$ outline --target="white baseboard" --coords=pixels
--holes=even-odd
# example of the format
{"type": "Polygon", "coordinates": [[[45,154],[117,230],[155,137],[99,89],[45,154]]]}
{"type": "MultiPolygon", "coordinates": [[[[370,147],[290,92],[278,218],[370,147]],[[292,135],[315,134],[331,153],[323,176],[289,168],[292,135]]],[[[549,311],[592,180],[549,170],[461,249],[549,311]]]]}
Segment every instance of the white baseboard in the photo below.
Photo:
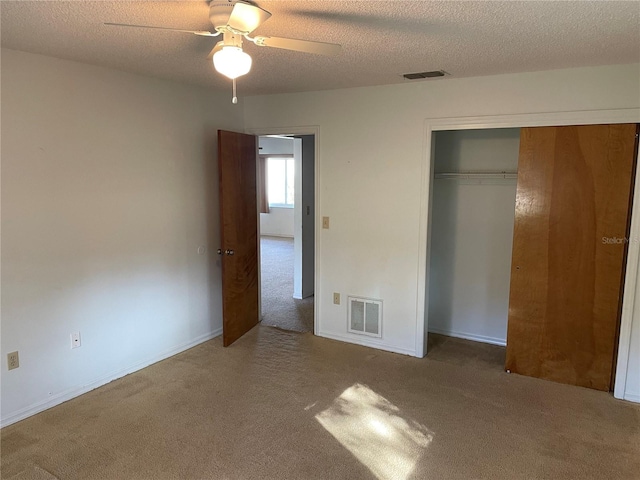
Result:
{"type": "Polygon", "coordinates": [[[429,327],[428,332],[459,338],[490,344],[502,346],[506,346],[506,340],[501,338],[478,335],[458,332],[436,328],[429,327]]]}
{"type": "Polygon", "coordinates": [[[640,403],[640,394],[625,393],[623,399],[627,401],[636,403],[640,403]]]}
{"type": "Polygon", "coordinates": [[[157,355],[131,366],[103,376],[96,379],[83,386],[73,387],[65,391],[49,397],[45,400],[33,404],[10,414],[0,420],[0,429],[72,399],[97,388],[127,375],[182,352],[222,334],[222,326],[211,332],[199,336],[192,340],[176,346],[157,355]]]}
{"type": "Polygon", "coordinates": [[[293,235],[283,234],[271,233],[267,233],[261,232],[260,236],[263,237],[269,237],[288,238],[293,239],[294,237],[293,235]]]}
{"type": "Polygon", "coordinates": [[[399,347],[392,346],[370,340],[367,338],[362,338],[355,336],[350,336],[323,332],[321,331],[316,333],[317,336],[354,344],[372,348],[391,352],[411,356],[416,356],[415,350],[406,349],[399,347]]]}

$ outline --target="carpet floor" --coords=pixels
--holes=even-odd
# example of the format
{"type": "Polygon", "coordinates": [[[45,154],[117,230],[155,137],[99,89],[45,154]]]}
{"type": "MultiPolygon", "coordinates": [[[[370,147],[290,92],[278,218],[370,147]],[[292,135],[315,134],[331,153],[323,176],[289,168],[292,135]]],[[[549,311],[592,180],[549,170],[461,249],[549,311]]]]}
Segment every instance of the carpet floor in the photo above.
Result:
{"type": "Polygon", "coordinates": [[[293,239],[287,238],[262,236],[261,241],[261,276],[263,325],[301,332],[313,332],[314,327],[313,314],[313,297],[299,300],[293,298],[294,285],[293,283],[294,251],[293,239]]]}
{"type": "Polygon", "coordinates": [[[262,479],[638,479],[640,470],[640,406],[617,400],[607,393],[504,373],[498,360],[503,353],[500,347],[475,349],[473,343],[454,339],[432,340],[432,358],[418,359],[259,325],[226,350],[219,337],[18,423],[1,430],[1,477],[9,480],[94,479],[262,479]]]}

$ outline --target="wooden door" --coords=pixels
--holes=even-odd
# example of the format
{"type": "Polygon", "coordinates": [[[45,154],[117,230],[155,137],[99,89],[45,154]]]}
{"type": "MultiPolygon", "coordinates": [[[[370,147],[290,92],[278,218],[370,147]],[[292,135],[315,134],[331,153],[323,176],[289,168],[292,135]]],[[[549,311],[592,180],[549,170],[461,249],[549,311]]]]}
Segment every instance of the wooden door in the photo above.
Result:
{"type": "Polygon", "coordinates": [[[257,137],[251,135],[219,130],[218,135],[219,188],[220,198],[221,244],[223,308],[223,345],[229,346],[256,325],[259,321],[258,246],[257,163],[257,137]]]}
{"type": "Polygon", "coordinates": [[[636,124],[522,128],[521,133],[514,232],[507,342],[506,369],[515,373],[602,390],[610,390],[613,362],[617,346],[619,310],[621,300],[636,152],[636,124]]]}

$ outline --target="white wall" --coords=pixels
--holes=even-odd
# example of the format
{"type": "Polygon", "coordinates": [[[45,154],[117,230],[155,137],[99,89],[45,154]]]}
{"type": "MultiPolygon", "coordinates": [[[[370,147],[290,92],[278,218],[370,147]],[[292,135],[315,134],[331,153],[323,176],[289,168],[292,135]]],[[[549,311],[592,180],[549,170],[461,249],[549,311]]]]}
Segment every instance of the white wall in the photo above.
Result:
{"type": "Polygon", "coordinates": [[[259,154],[264,155],[277,155],[281,154],[286,155],[294,155],[294,140],[291,136],[285,138],[281,137],[259,136],[259,154]]]}
{"type": "MultiPolygon", "coordinates": [[[[426,156],[425,119],[433,118],[639,108],[640,68],[636,65],[595,67],[459,79],[454,77],[396,85],[293,94],[249,97],[245,101],[245,127],[254,129],[319,126],[318,217],[331,216],[330,230],[319,229],[316,246],[318,253],[318,282],[316,286],[317,334],[409,354],[416,354],[418,319],[418,288],[421,256],[427,246],[420,241],[420,204],[423,166],[426,156]],[[384,299],[383,336],[379,342],[346,332],[346,302],[338,306],[332,304],[332,292],[384,299]]],[[[635,328],[640,328],[640,311],[635,320],[635,328]]],[[[630,372],[640,384],[639,372],[630,372]]]]}
{"type": "Polygon", "coordinates": [[[294,236],[294,289],[293,298],[300,299],[311,297],[314,293],[314,268],[315,250],[314,246],[315,178],[315,141],[313,135],[305,135],[294,138],[295,178],[294,236]]]}
{"type": "Polygon", "coordinates": [[[264,236],[289,237],[294,238],[294,208],[269,207],[270,212],[268,214],[262,213],[260,215],[260,234],[264,236]]]}
{"type": "Polygon", "coordinates": [[[303,218],[302,195],[302,163],[303,159],[302,152],[302,139],[296,137],[293,142],[294,146],[294,163],[295,167],[294,176],[294,252],[293,279],[293,298],[298,299],[302,299],[302,283],[303,278],[302,265],[302,222],[303,218]]]}
{"type": "Polygon", "coordinates": [[[301,261],[302,277],[302,298],[308,298],[314,294],[315,271],[314,269],[315,257],[315,139],[313,135],[304,135],[300,137],[302,141],[301,209],[302,224],[301,241],[302,245],[301,250],[302,257],[301,261]]]}
{"type": "Polygon", "coordinates": [[[242,105],[232,106],[226,93],[218,95],[202,89],[57,59],[2,49],[2,77],[2,226],[1,414],[3,426],[214,336],[221,331],[221,284],[216,252],[219,237],[216,151],[216,129],[242,130],[242,105]],[[7,372],[6,353],[19,350],[20,368],[7,372]],[[82,347],[70,350],[70,333],[81,331],[82,347]],[[196,253],[199,245],[208,248],[203,255],[196,253]]]}
{"type": "MultiPolygon", "coordinates": [[[[430,262],[428,329],[432,332],[502,345],[506,344],[511,262],[516,186],[516,180],[457,180],[435,178],[433,186],[430,262]]],[[[480,130],[443,131],[435,133],[435,172],[517,172],[520,129],[480,130]]]]}
{"type": "MultiPolygon", "coordinates": [[[[290,208],[270,207],[270,211],[268,214],[260,213],[260,235],[286,237],[294,238],[294,209],[290,208]]],[[[282,138],[261,136],[259,139],[259,153],[262,155],[275,154],[288,154],[292,155],[294,152],[293,143],[293,138],[282,138]]]]}

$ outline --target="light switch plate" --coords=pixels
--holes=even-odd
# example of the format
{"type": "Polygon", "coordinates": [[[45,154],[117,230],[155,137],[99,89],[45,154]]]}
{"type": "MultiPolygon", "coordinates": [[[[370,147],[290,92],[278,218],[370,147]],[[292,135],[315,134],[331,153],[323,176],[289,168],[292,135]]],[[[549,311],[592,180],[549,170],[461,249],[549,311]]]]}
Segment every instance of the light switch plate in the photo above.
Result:
{"type": "Polygon", "coordinates": [[[325,229],[329,229],[329,217],[326,216],[322,218],[322,228],[325,229]]]}

